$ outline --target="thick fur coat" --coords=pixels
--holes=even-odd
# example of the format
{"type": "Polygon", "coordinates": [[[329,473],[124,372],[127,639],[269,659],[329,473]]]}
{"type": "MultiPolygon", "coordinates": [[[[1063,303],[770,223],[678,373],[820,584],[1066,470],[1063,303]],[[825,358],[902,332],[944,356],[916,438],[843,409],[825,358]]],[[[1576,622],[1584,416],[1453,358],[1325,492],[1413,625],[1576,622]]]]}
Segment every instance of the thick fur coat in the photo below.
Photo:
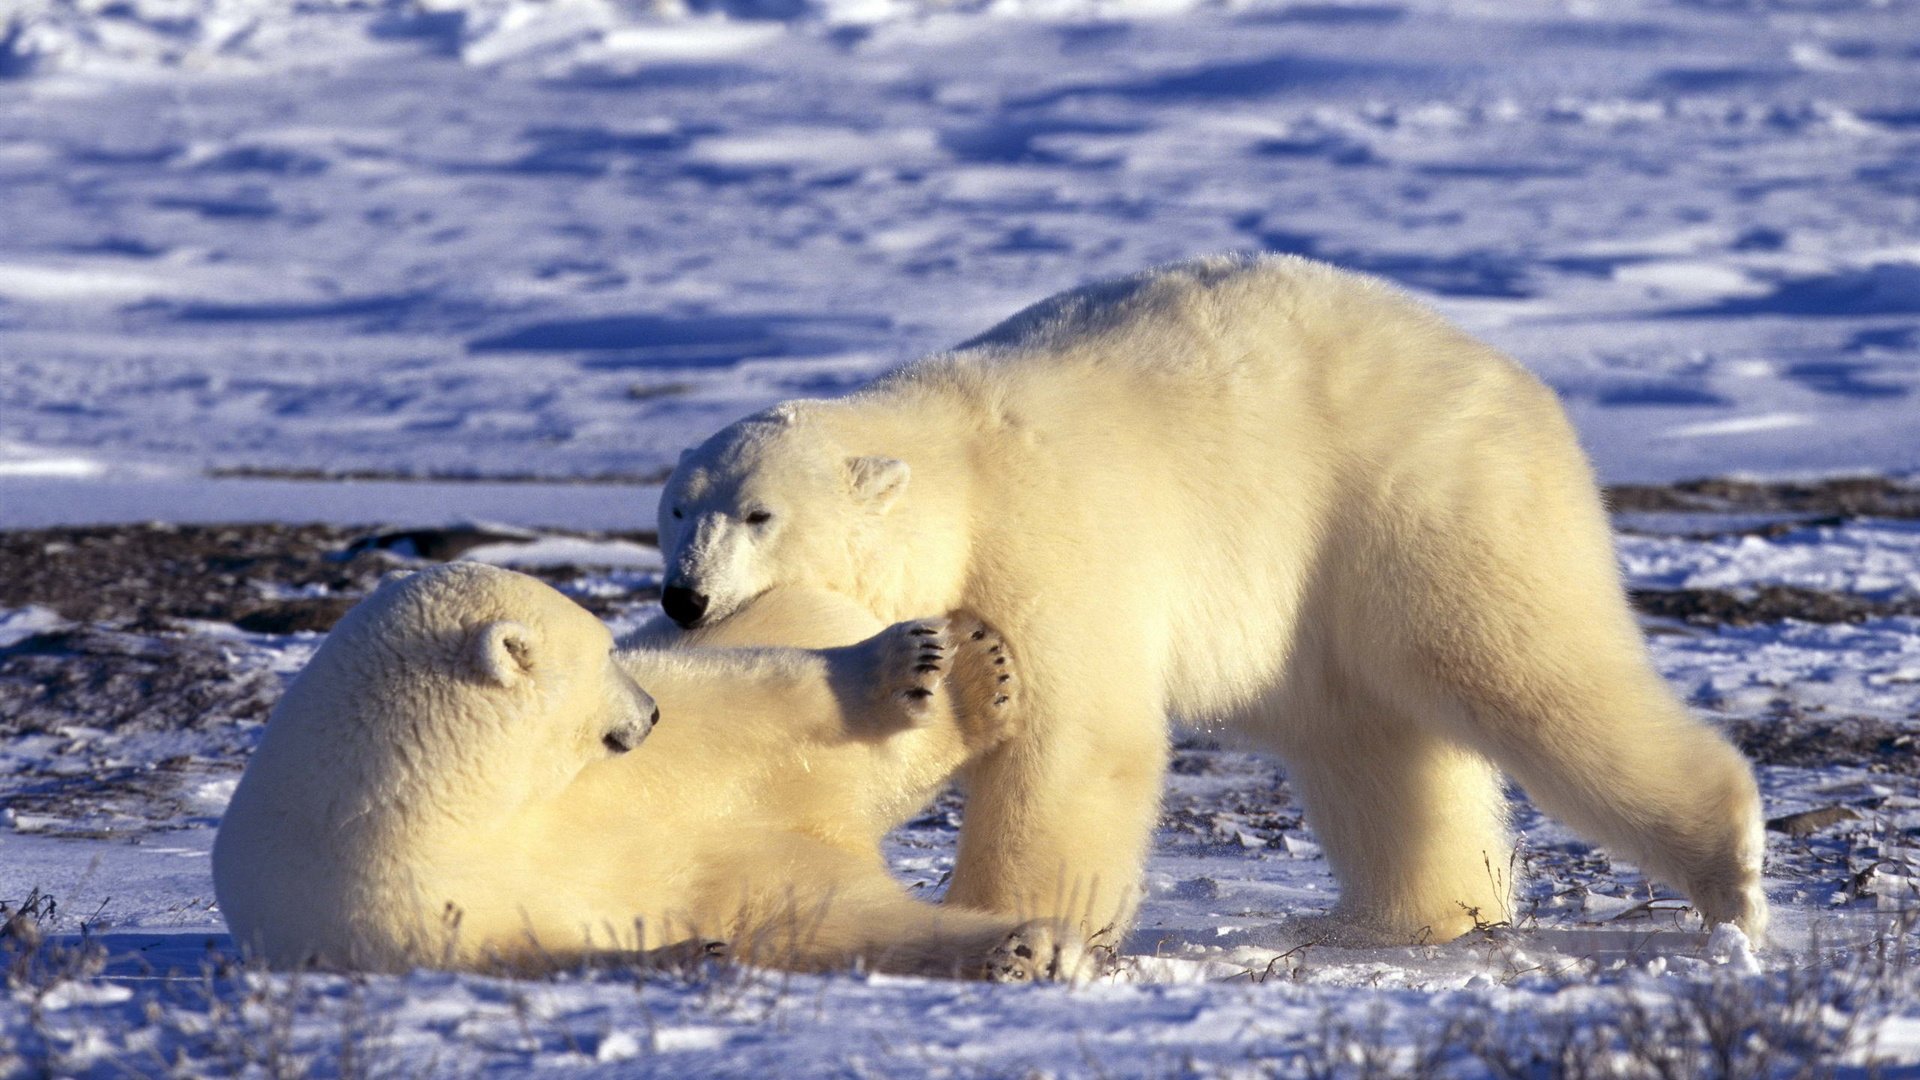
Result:
{"type": "Polygon", "coordinates": [[[1219,257],[1181,264],[1049,298],[954,351],[909,365],[844,400],[790,402],[732,425],[684,457],[661,498],[669,613],[684,625],[723,625],[780,587],[826,588],[856,597],[882,620],[966,606],[997,626],[1021,651],[1026,690],[1018,734],[969,769],[970,798],[950,900],[990,910],[1070,916],[1092,931],[1125,928],[1133,914],[1169,750],[1170,713],[1242,738],[1281,757],[1343,890],[1331,929],[1352,939],[1443,940],[1511,913],[1502,769],[1544,809],[1686,892],[1707,919],[1764,929],[1761,814],[1751,769],[1722,737],[1687,714],[1650,665],[1620,582],[1592,472],[1554,395],[1520,367],[1384,283],[1297,258],[1219,257]]]}
{"type": "Polygon", "coordinates": [[[616,650],[604,625],[543,583],[512,572],[464,563],[420,572],[387,584],[345,616],[277,706],[220,827],[212,861],[219,904],[238,944],[274,964],[397,970],[419,965],[529,970],[716,940],[756,963],[807,969],[859,964],[908,972],[1018,978],[1055,974],[1067,937],[1010,919],[913,901],[885,872],[878,841],[975,753],[998,743],[1018,686],[998,637],[979,625],[950,639],[943,619],[886,628],[846,599],[782,591],[753,616],[670,650],[616,650]],[[836,649],[744,648],[770,639],[862,641],[836,649]]]}

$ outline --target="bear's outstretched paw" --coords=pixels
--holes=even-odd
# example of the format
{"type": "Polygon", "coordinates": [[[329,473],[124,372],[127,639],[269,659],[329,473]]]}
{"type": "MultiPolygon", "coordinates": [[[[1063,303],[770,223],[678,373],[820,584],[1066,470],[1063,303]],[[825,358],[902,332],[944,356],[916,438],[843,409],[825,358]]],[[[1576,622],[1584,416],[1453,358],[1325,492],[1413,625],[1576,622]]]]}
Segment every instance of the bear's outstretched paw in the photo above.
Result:
{"type": "Polygon", "coordinates": [[[953,669],[949,682],[954,698],[956,717],[970,750],[978,751],[997,746],[1017,731],[1022,688],[1019,671],[1010,646],[994,628],[969,614],[959,613],[953,619],[954,656],[953,669]]]}
{"type": "Polygon", "coordinates": [[[873,688],[878,699],[886,705],[899,710],[909,724],[918,725],[927,719],[935,696],[950,670],[953,652],[949,638],[949,619],[934,618],[899,623],[880,634],[874,641],[877,651],[874,657],[873,688]]]}
{"type": "Polygon", "coordinates": [[[1029,922],[1015,929],[989,954],[983,974],[987,980],[1004,983],[1054,981],[1078,984],[1090,981],[1101,973],[1102,953],[1088,947],[1078,934],[1051,920],[1042,919],[1029,922]]]}

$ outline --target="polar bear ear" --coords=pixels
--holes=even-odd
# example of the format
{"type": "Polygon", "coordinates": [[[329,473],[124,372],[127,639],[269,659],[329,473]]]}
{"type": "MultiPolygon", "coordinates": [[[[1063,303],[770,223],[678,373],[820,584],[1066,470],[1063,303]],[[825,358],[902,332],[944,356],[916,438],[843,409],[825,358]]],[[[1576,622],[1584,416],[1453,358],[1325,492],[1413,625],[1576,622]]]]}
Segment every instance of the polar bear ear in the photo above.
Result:
{"type": "Polygon", "coordinates": [[[855,496],[876,512],[885,513],[906,489],[910,476],[910,468],[906,462],[892,458],[873,456],[861,456],[848,458],[847,467],[850,486],[855,496]]]}
{"type": "Polygon", "coordinates": [[[470,647],[470,657],[478,673],[483,677],[502,686],[511,686],[530,678],[534,668],[534,632],[524,624],[512,621],[496,621],[480,627],[473,635],[470,647]]]}

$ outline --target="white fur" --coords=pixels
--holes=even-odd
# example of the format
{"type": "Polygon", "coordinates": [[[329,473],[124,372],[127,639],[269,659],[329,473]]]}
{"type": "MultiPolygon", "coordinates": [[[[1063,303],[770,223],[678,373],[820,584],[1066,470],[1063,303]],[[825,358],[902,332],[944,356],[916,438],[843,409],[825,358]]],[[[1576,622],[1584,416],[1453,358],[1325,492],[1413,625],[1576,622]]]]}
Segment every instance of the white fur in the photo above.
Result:
{"type": "Polygon", "coordinates": [[[975,766],[952,899],[979,907],[1076,915],[1095,931],[1131,920],[1167,756],[1169,712],[1242,736],[1283,758],[1343,888],[1338,923],[1357,937],[1446,939],[1509,914],[1509,854],[1498,765],[1550,812],[1686,891],[1708,919],[1764,927],[1759,800],[1749,767],[1723,738],[1687,715],[1650,666],[1619,581],[1592,473],[1554,396],[1520,367],[1383,283],[1297,258],[1216,257],[1049,298],[954,352],[912,364],[845,400],[792,402],[727,428],[684,458],[663,494],[661,524],[670,572],[711,597],[709,621],[744,609],[773,585],[847,591],[884,619],[963,606],[979,612],[1021,649],[1028,682],[1025,733],[975,766]],[[702,535],[739,535],[720,558],[697,556],[702,535]],[[874,459],[901,462],[884,488],[873,485],[874,459]],[[745,532],[739,523],[749,507],[773,516],[745,532]]]}
{"type": "Polygon", "coordinates": [[[608,630],[582,609],[531,577],[463,563],[392,580],[345,617],[277,706],[221,825],[212,859],[218,901],[238,944],[273,963],[392,970],[418,965],[531,969],[715,938],[752,961],[807,969],[858,963],[912,972],[1010,977],[1037,974],[1072,952],[1072,938],[1012,919],[916,903],[888,877],[877,850],[882,833],[915,808],[975,751],[1000,741],[991,635],[949,642],[937,622],[887,628],[844,598],[777,592],[758,612],[681,649],[614,652],[608,630]],[[869,641],[828,651],[737,647],[771,639],[869,641]],[[960,699],[958,715],[936,694],[944,680],[960,699]],[[657,699],[662,726],[634,749],[650,725],[657,699]]]}

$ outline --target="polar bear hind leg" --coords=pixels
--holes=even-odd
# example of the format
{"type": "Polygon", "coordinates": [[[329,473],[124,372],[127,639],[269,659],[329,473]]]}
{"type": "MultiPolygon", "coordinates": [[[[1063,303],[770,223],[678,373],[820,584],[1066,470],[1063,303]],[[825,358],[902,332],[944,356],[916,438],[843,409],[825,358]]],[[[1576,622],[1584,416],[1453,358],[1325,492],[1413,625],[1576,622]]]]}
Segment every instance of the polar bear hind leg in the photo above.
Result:
{"type": "Polygon", "coordinates": [[[1733,922],[1756,938],[1763,934],[1769,917],[1760,879],[1764,838],[1758,791],[1745,759],[1716,732],[1688,716],[1653,672],[1622,664],[1602,686],[1568,686],[1553,700],[1534,686],[1470,686],[1461,694],[1468,737],[1503,766],[1543,810],[1638,865],[1651,876],[1683,890],[1708,923],[1733,922]]]}
{"type": "Polygon", "coordinates": [[[1375,604],[1400,606],[1378,637],[1400,660],[1375,668],[1383,690],[1395,700],[1425,702],[1423,716],[1512,775],[1543,810],[1642,867],[1649,875],[1684,890],[1708,922],[1733,922],[1757,938],[1767,926],[1767,905],[1759,883],[1764,839],[1758,792],[1748,763],[1719,733],[1689,715],[1652,667],[1618,581],[1603,519],[1597,510],[1543,501],[1533,510],[1537,530],[1484,530],[1447,550],[1441,542],[1398,545],[1375,553],[1397,584],[1395,597],[1375,596],[1375,604]]]}

